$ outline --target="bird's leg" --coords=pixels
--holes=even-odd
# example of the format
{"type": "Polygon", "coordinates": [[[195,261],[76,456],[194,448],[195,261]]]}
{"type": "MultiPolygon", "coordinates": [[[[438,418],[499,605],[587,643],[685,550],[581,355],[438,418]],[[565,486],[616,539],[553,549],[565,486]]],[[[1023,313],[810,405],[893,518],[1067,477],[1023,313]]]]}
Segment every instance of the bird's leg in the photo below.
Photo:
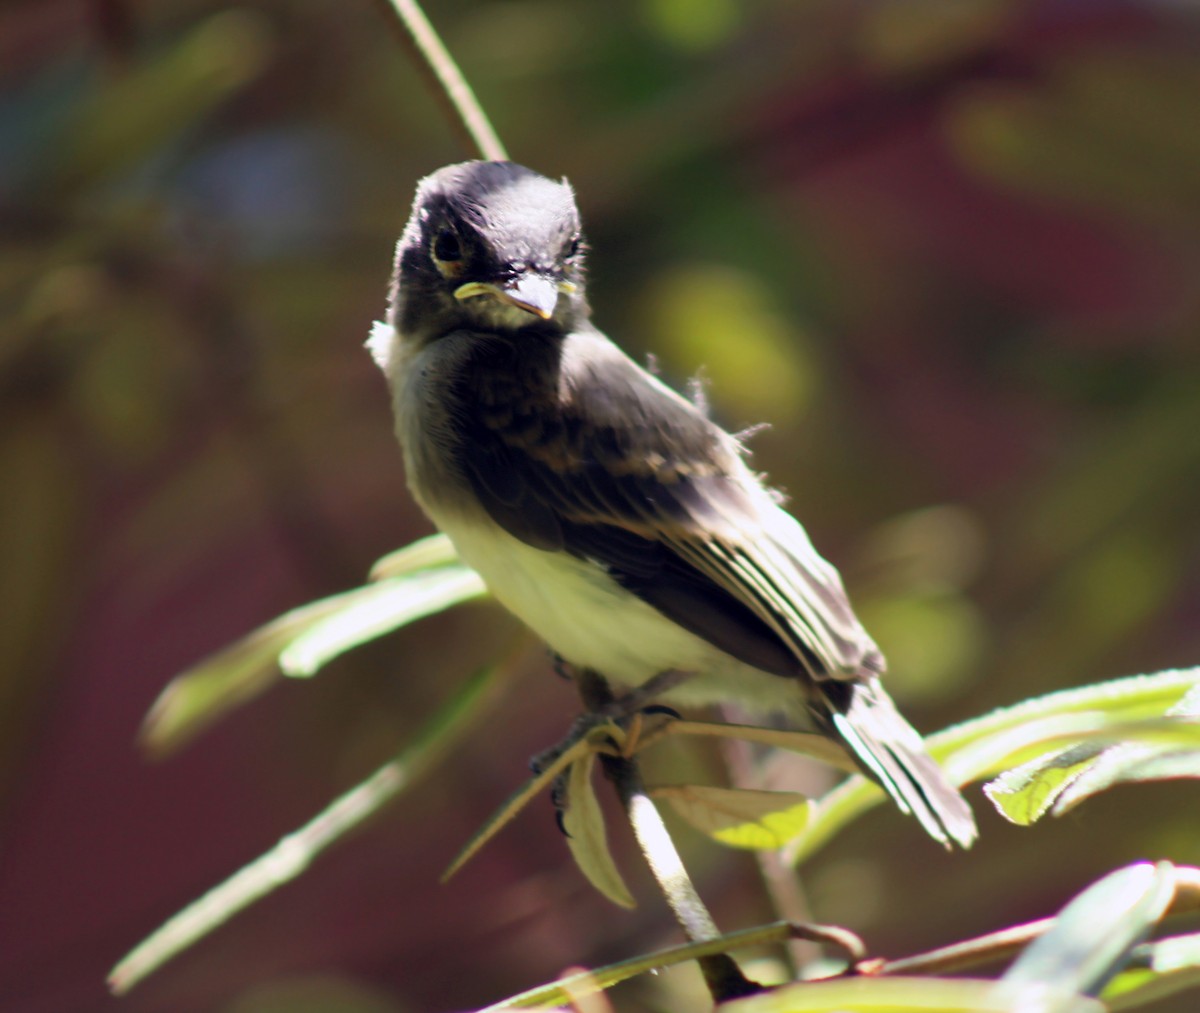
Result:
{"type": "MultiPolygon", "coordinates": [[[[591,669],[573,667],[560,656],[555,655],[555,672],[561,676],[571,678],[578,688],[586,709],[575,720],[566,736],[552,747],[537,754],[530,760],[530,767],[535,775],[548,767],[565,752],[598,727],[613,725],[614,735],[607,739],[613,752],[625,756],[632,756],[640,736],[644,717],[649,714],[664,714],[670,717],[679,717],[673,709],[650,703],[656,696],[672,688],[689,677],[690,673],[670,669],[656,675],[640,686],[620,697],[615,697],[606,679],[591,669]]],[[[563,809],[566,803],[565,778],[564,774],[557,777],[551,790],[551,797],[561,829],[563,809]]]]}

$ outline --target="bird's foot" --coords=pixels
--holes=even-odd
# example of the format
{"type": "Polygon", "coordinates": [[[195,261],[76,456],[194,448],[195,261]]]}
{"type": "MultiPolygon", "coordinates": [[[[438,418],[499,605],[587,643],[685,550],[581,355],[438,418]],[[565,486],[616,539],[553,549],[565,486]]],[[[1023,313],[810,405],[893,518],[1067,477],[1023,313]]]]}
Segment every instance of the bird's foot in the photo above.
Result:
{"type": "MultiPolygon", "coordinates": [[[[677,720],[680,716],[673,708],[651,702],[654,698],[687,678],[689,673],[669,670],[653,677],[641,686],[619,697],[612,697],[610,692],[604,702],[597,701],[591,692],[584,695],[593,697],[593,706],[575,719],[567,735],[552,747],[537,754],[530,761],[530,769],[536,775],[546,770],[583,739],[592,738],[596,752],[613,756],[631,757],[638,751],[647,718],[659,716],[677,720]]],[[[555,778],[550,792],[560,830],[563,825],[562,814],[566,804],[566,771],[555,778]]],[[[559,675],[574,679],[582,685],[589,678],[596,678],[593,673],[576,670],[556,654],[555,670],[559,675]]]]}

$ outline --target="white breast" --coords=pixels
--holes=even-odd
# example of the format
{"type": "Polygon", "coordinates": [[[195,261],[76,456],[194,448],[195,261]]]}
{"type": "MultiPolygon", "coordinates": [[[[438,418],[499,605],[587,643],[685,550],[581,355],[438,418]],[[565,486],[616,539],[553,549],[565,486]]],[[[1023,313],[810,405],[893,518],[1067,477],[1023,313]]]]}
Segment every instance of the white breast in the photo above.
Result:
{"type": "Polygon", "coordinates": [[[452,432],[443,385],[469,344],[453,335],[416,351],[397,341],[391,328],[380,325],[372,336],[371,351],[392,385],[397,433],[404,448],[409,487],[430,518],[453,541],[463,561],[480,574],[497,600],[572,665],[594,669],[619,686],[636,687],[660,672],[675,670],[693,675],[664,696],[683,707],[734,700],[750,710],[796,712],[802,708],[802,692],[794,680],[767,674],[740,662],[670,620],[618,584],[600,565],[560,552],[548,552],[526,545],[497,525],[483,509],[464,479],[448,470],[452,432]]]}

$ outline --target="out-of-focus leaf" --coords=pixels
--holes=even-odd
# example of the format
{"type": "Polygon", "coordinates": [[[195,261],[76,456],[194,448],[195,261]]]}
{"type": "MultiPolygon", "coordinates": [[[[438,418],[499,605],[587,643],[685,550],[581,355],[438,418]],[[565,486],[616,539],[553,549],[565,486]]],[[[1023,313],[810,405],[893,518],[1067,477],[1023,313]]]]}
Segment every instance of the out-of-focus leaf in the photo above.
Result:
{"type": "Polygon", "coordinates": [[[388,554],[375,562],[370,571],[370,580],[375,581],[395,577],[429,568],[451,564],[458,561],[457,552],[448,537],[439,533],[418,540],[388,554]]]}
{"type": "Polygon", "coordinates": [[[794,792],[735,789],[697,785],[670,785],[653,788],[652,797],[666,799],[677,814],[695,828],[720,842],[733,847],[762,850],[780,847],[801,832],[809,817],[810,803],[806,797],[794,792]]]}
{"type": "MultiPolygon", "coordinates": [[[[1035,698],[952,727],[925,739],[931,755],[941,763],[952,783],[964,784],[1028,761],[1045,752],[1045,744],[1075,734],[1082,739],[1122,725],[1160,717],[1200,683],[1200,669],[1192,668],[1130,677],[1035,698]]],[[[805,832],[786,846],[786,860],[798,863],[823,845],[836,831],[885,797],[877,787],[861,776],[852,777],[815,802],[813,815],[805,832]]]]}
{"type": "Polygon", "coordinates": [[[363,643],[377,638],[399,627],[459,604],[485,596],[488,591],[478,574],[464,566],[448,566],[404,577],[391,578],[377,583],[364,590],[371,592],[319,620],[304,633],[292,640],[279,656],[279,665],[284,675],[309,678],[334,658],[363,643]]]}
{"type": "Polygon", "coordinates": [[[482,582],[473,572],[459,565],[441,565],[429,570],[418,569],[444,557],[444,542],[436,538],[421,541],[388,557],[388,572],[395,575],[381,581],[304,605],[283,615],[204,660],[172,680],[155,701],[140,731],[140,742],[152,755],[161,756],[174,752],[223,715],[265,691],[280,675],[282,665],[292,675],[310,675],[342,652],[426,616],[484,594],[482,582]]]}
{"type": "Polygon", "coordinates": [[[0,788],[7,784],[12,765],[28,735],[38,726],[29,719],[28,706],[47,688],[45,661],[59,646],[74,605],[72,591],[79,585],[77,553],[88,546],[76,544],[82,494],[77,466],[72,465],[70,447],[59,434],[55,420],[39,412],[21,417],[0,437],[0,471],[5,490],[0,499],[0,593],[4,616],[0,624],[0,788]]]}
{"type": "Polygon", "coordinates": [[[1200,148],[1188,131],[1178,129],[1183,106],[1200,85],[1194,59],[1171,59],[1165,52],[1132,58],[1121,53],[1088,54],[1058,61],[1055,75],[1040,92],[1004,86],[971,90],[956,101],[947,122],[962,154],[979,170],[1012,185],[1065,200],[1099,207],[1109,214],[1114,209],[1157,220],[1194,215],[1200,148]]]}
{"type": "Polygon", "coordinates": [[[1104,989],[1102,997],[1111,1011],[1137,1008],[1200,984],[1200,933],[1162,938],[1137,947],[1134,954],[1136,963],[1120,973],[1104,989]]]}
{"type": "Polygon", "coordinates": [[[139,742],[151,755],[162,757],[177,750],[226,713],[259,695],[281,676],[277,662],[280,653],[296,636],[348,604],[354,604],[376,588],[368,587],[322,599],[290,611],[229,646],[206,658],[170,681],[151,707],[139,731],[139,742]]]}
{"type": "Polygon", "coordinates": [[[810,360],[808,335],[798,330],[795,321],[779,311],[776,295],[757,276],[725,266],[694,264],[660,276],[645,305],[648,332],[657,335],[658,347],[665,356],[682,363],[702,362],[721,378],[722,403],[752,418],[769,417],[781,425],[800,416],[814,387],[815,363],[810,360]],[[727,341],[731,332],[739,334],[737,343],[727,341]]]}
{"type": "Polygon", "coordinates": [[[266,20],[247,11],[226,11],[207,20],[179,43],[90,95],[87,101],[79,103],[49,170],[52,179],[79,179],[106,175],[132,163],[193,126],[202,115],[254,78],[266,60],[272,42],[266,20]]]}
{"type": "Polygon", "coordinates": [[[1011,998],[1019,1009],[1035,1009],[1055,1013],[1060,1007],[1030,1006],[1024,998],[1026,989],[1032,986],[1062,989],[1065,993],[1095,994],[1125,965],[1132,951],[1160,921],[1174,899],[1174,878],[1171,863],[1161,862],[1156,865],[1141,863],[1113,872],[1083,891],[1059,913],[1052,928],[1028,946],[1002,979],[997,992],[1011,998]]]}
{"type": "Polygon", "coordinates": [[[1148,946],[1150,953],[1150,967],[1157,973],[1164,974],[1186,969],[1200,969],[1200,932],[1157,940],[1148,946]]]}
{"type": "Polygon", "coordinates": [[[909,0],[901,4],[878,4],[864,9],[861,21],[860,47],[867,63],[885,72],[928,72],[929,65],[945,64],[991,43],[1014,15],[1011,5],[999,0],[969,0],[947,4],[934,0],[909,0]]]}
{"type": "Polygon", "coordinates": [[[594,791],[591,777],[596,755],[591,751],[570,765],[567,777],[566,807],[563,813],[563,824],[569,849],[577,865],[586,877],[599,892],[619,906],[629,909],[636,907],[636,902],[625,883],[612,857],[607,841],[603,812],[594,791]]]}
{"type": "MultiPolygon", "coordinates": [[[[1015,1013],[1016,1008],[1006,998],[995,995],[995,982],[983,980],[888,976],[875,978],[861,977],[789,984],[761,994],[720,1004],[721,1013],[903,1013],[1015,1013]]],[[[1064,994],[1053,988],[1032,989],[1025,997],[1039,1004],[1020,1007],[1020,1013],[1040,1013],[1052,1009],[1056,1013],[1106,1013],[1102,1003],[1076,995],[1064,994]]]]}
{"type": "Polygon", "coordinates": [[[237,913],[304,872],[317,856],[372,816],[431,769],[465,733],[482,712],[498,679],[498,671],[490,669],[478,673],[427,722],[409,747],[354,788],[344,794],[300,829],[281,839],[277,845],[167,921],[119,962],[108,978],[114,992],[122,994],[237,913]]]}

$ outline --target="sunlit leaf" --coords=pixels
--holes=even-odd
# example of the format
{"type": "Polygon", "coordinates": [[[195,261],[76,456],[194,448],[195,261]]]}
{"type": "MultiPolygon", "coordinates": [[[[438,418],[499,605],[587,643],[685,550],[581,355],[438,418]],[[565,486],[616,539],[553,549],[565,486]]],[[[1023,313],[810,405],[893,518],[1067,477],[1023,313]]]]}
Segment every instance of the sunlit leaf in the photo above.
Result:
{"type": "Polygon", "coordinates": [[[380,580],[434,567],[443,566],[457,562],[458,557],[453,545],[444,534],[435,534],[418,540],[390,553],[376,561],[370,572],[370,579],[380,580]]]}
{"type": "Polygon", "coordinates": [[[568,847],[576,863],[585,876],[598,891],[619,906],[631,909],[637,904],[626,885],[612,857],[607,841],[603,812],[594,791],[591,775],[597,754],[589,752],[571,764],[567,776],[566,808],[563,813],[563,827],[567,835],[568,847]]]}
{"type": "Polygon", "coordinates": [[[1000,992],[1021,1002],[1028,986],[1048,986],[1082,994],[1094,994],[1123,967],[1135,946],[1144,939],[1163,917],[1174,897],[1173,867],[1167,862],[1141,863],[1113,872],[1083,891],[1060,912],[1050,930],[1029,945],[1001,980],[1000,992]]]}
{"type": "MultiPolygon", "coordinates": [[[[1139,945],[1134,953],[1134,962],[1111,981],[1101,995],[1110,1011],[1139,1008],[1166,997],[1200,985],[1200,932],[1164,938],[1139,945]]],[[[1189,870],[1176,867],[1177,880],[1189,870]]]]}
{"type": "Polygon", "coordinates": [[[366,593],[316,622],[304,633],[292,640],[279,656],[279,667],[286,676],[311,677],[332,659],[361,644],[379,637],[413,621],[436,613],[458,604],[485,596],[487,591],[482,579],[473,571],[463,566],[447,566],[407,576],[383,580],[364,589],[366,593]]]}
{"type": "Polygon", "coordinates": [[[1112,746],[1094,743],[1077,745],[1065,751],[1047,754],[1009,771],[983,787],[986,794],[1003,816],[1020,825],[1030,825],[1049,811],[1059,816],[1084,800],[1121,782],[1200,777],[1200,725],[1194,716],[1200,708],[1200,687],[1195,687],[1160,720],[1116,725],[1098,732],[1124,741],[1112,746]]]}
{"type": "MultiPolygon", "coordinates": [[[[1159,719],[1200,682],[1200,669],[1192,668],[1130,677],[1035,698],[952,727],[925,739],[931,755],[942,765],[951,781],[961,785],[988,776],[1044,754],[1046,740],[1060,740],[1067,728],[1077,728],[1080,739],[1092,732],[1103,734],[1123,723],[1159,719]]],[[[806,831],[787,845],[785,859],[795,864],[817,850],[840,829],[884,797],[877,787],[861,776],[852,777],[817,801],[806,831]]]]}
{"type": "Polygon", "coordinates": [[[1053,805],[1063,791],[1089,767],[1101,750],[1101,746],[1090,744],[1076,747],[1056,754],[1048,760],[1040,758],[1005,772],[984,787],[984,793],[1004,816],[1015,824],[1028,826],[1040,819],[1053,805]]]}
{"type": "Polygon", "coordinates": [[[279,678],[278,656],[292,640],[341,608],[353,605],[377,592],[375,587],[366,587],[309,603],[285,614],[203,660],[168,683],[147,714],[139,734],[140,743],[153,755],[162,756],[178,749],[227,712],[247,702],[264,691],[279,678]]]}
{"type": "Polygon", "coordinates": [[[263,692],[283,674],[309,677],[339,654],[416,620],[487,593],[476,573],[456,563],[454,549],[443,535],[421,539],[383,558],[373,567],[374,583],[306,604],[288,612],[205,659],[172,680],[156,700],[141,727],[140,742],[152,755],[163,756],[178,749],[223,715],[263,692]]]}
{"type": "Polygon", "coordinates": [[[481,714],[498,679],[496,671],[486,670],[475,676],[426,723],[412,743],[398,756],[335,801],[304,826],[280,840],[277,845],[167,921],[119,962],[110,974],[109,983],[114,992],[125,993],[150,974],[242,910],[304,872],[316,857],[387,805],[434,766],[481,714]]]}
{"type": "Polygon", "coordinates": [[[794,792],[735,789],[697,785],[656,786],[651,793],[653,797],[666,799],[677,814],[696,829],[729,846],[760,850],[780,847],[801,832],[809,816],[810,804],[806,797],[794,792]]]}
{"type": "MultiPolygon", "coordinates": [[[[995,982],[982,980],[887,976],[846,978],[789,984],[763,993],[721,1004],[720,1013],[908,1013],[1013,1013],[1016,1009],[1007,998],[995,994],[995,982]]],[[[1024,996],[1033,1003],[1019,1009],[1043,1013],[1105,1013],[1105,1007],[1097,1001],[1042,986],[1024,996]]]]}

